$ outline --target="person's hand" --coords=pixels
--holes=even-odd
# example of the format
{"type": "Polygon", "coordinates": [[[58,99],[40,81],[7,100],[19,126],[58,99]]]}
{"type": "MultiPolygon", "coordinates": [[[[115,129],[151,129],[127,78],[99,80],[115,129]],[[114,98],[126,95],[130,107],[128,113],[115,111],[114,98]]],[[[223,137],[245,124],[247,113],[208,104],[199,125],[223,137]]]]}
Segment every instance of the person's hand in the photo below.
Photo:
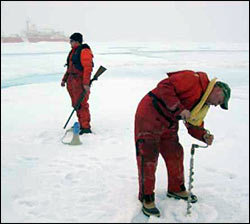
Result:
{"type": "Polygon", "coordinates": [[[65,82],[63,80],[61,83],[61,87],[65,87],[65,82]]]}
{"type": "Polygon", "coordinates": [[[210,134],[209,135],[208,133],[203,136],[203,137],[205,141],[208,145],[211,145],[214,139],[214,136],[210,134]]]}
{"type": "Polygon", "coordinates": [[[83,86],[87,93],[88,91],[89,93],[90,88],[89,85],[85,85],[83,86]]]}
{"type": "Polygon", "coordinates": [[[180,113],[180,115],[182,118],[182,119],[186,120],[190,118],[191,114],[189,110],[185,109],[180,113]]]}

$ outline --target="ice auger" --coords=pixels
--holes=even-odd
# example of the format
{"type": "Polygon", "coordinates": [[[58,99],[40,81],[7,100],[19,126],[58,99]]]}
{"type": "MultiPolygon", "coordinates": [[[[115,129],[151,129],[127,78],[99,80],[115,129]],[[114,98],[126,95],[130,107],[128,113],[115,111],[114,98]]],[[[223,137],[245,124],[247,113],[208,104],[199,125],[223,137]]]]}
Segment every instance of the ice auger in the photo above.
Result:
{"type": "Polygon", "coordinates": [[[203,146],[201,146],[196,144],[192,144],[191,151],[190,168],[189,181],[189,185],[188,190],[189,194],[187,202],[187,213],[185,214],[190,215],[191,213],[191,208],[192,206],[191,201],[191,197],[192,193],[191,191],[193,187],[193,184],[192,184],[194,180],[193,177],[194,173],[193,168],[194,170],[194,158],[195,148],[207,148],[208,146],[209,145],[203,146]]]}

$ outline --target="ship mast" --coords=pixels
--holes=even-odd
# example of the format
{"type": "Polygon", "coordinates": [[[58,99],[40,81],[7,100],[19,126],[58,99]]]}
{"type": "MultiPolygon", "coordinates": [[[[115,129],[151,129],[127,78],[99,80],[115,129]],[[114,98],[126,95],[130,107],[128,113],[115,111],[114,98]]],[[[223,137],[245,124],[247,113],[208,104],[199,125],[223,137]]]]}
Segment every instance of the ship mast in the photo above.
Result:
{"type": "Polygon", "coordinates": [[[26,21],[26,31],[29,31],[29,26],[30,20],[28,18],[26,21]]]}

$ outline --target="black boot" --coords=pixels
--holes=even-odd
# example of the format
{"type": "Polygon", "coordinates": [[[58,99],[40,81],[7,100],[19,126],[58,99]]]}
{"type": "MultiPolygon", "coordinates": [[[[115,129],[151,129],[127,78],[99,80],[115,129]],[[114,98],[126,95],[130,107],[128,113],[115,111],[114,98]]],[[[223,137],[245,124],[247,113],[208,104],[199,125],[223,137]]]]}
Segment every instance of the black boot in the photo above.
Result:
{"type": "Polygon", "coordinates": [[[79,136],[80,135],[90,133],[92,133],[91,129],[89,128],[80,128],[79,136]]]}
{"type": "Polygon", "coordinates": [[[148,217],[152,215],[153,216],[160,217],[160,212],[156,206],[155,207],[154,198],[154,193],[151,195],[144,195],[142,202],[141,200],[143,207],[142,206],[142,211],[147,217],[148,215],[148,217]]]}
{"type": "MultiPolygon", "coordinates": [[[[179,200],[181,199],[187,201],[188,199],[189,193],[188,191],[172,192],[168,191],[167,193],[167,197],[172,198],[178,199],[179,200]]],[[[196,203],[198,200],[197,196],[193,194],[191,194],[190,200],[191,198],[191,203],[196,203]]]]}

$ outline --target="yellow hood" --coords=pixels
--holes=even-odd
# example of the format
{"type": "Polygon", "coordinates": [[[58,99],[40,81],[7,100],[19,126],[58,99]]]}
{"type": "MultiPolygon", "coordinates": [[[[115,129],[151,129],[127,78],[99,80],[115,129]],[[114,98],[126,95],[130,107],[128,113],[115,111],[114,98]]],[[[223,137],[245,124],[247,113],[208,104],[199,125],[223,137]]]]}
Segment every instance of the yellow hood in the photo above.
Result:
{"type": "Polygon", "coordinates": [[[205,92],[200,101],[191,112],[191,116],[190,117],[187,121],[189,123],[195,126],[200,126],[202,123],[208,111],[210,106],[206,104],[205,103],[213,88],[216,82],[217,78],[215,78],[211,80],[205,92]]]}

